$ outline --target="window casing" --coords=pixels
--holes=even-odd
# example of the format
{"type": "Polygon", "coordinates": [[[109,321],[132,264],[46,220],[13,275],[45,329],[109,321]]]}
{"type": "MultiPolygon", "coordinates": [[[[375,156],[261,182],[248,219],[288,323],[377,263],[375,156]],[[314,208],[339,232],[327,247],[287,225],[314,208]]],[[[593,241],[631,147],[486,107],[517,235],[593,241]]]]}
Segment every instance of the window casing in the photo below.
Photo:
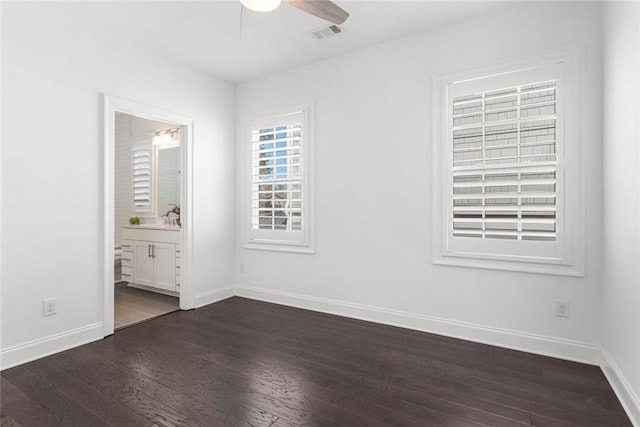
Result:
{"type": "Polygon", "coordinates": [[[514,63],[495,70],[439,77],[435,79],[434,132],[434,193],[438,196],[434,205],[434,263],[441,264],[583,276],[582,205],[580,131],[580,87],[579,56],[575,51],[567,54],[549,56],[529,64],[514,63]]]}
{"type": "Polygon", "coordinates": [[[250,198],[248,202],[248,233],[247,248],[300,252],[313,252],[312,240],[313,234],[312,209],[312,166],[311,159],[313,151],[310,117],[311,105],[306,105],[253,117],[247,121],[247,141],[246,150],[249,164],[247,178],[250,198]]]}

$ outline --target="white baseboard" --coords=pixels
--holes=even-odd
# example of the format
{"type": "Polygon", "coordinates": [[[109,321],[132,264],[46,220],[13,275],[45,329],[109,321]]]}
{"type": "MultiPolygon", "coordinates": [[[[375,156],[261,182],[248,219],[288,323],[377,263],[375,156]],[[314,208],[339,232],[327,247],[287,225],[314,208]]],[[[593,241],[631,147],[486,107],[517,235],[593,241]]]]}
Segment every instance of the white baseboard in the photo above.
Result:
{"type": "Polygon", "coordinates": [[[210,304],[232,297],[236,295],[235,289],[236,289],[235,285],[229,285],[224,287],[209,291],[197,294],[195,298],[195,308],[199,308],[206,305],[210,304]]]}
{"type": "Polygon", "coordinates": [[[601,365],[601,352],[599,346],[587,343],[479,325],[429,316],[334,300],[278,291],[239,284],[235,289],[237,296],[322,312],[389,325],[427,332],[522,351],[595,365],[601,365]]]}
{"type": "Polygon", "coordinates": [[[628,382],[609,353],[604,349],[602,349],[603,359],[602,370],[613,389],[634,426],[640,427],[640,399],[633,390],[628,382]]]}
{"type": "Polygon", "coordinates": [[[47,356],[98,340],[103,339],[103,324],[101,322],[35,340],[3,349],[0,352],[0,371],[47,356]]]}

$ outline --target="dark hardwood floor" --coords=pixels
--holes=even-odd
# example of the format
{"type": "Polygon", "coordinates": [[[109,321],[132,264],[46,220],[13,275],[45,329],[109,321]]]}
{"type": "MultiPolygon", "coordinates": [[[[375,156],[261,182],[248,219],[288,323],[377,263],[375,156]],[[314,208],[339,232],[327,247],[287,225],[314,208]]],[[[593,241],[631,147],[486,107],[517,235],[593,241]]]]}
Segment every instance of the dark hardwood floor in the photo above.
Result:
{"type": "Polygon", "coordinates": [[[118,331],[113,337],[4,371],[1,375],[1,426],[102,426],[262,426],[285,427],[309,425],[317,426],[520,426],[632,426],[599,368],[445,337],[255,301],[235,297],[191,312],[177,312],[118,331]]]}

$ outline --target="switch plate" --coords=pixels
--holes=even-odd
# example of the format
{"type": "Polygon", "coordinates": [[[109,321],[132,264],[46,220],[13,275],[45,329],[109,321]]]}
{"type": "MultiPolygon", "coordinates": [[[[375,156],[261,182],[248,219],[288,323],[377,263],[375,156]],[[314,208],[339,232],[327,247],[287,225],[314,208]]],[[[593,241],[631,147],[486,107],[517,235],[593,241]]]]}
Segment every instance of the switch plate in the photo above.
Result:
{"type": "Polygon", "coordinates": [[[563,300],[556,300],[556,316],[558,317],[569,318],[569,301],[563,300]]]}
{"type": "Polygon", "coordinates": [[[44,299],[43,302],[43,315],[46,316],[50,316],[56,314],[57,311],[56,306],[56,298],[52,298],[48,299],[44,299]]]}
{"type": "Polygon", "coordinates": [[[240,273],[246,273],[245,264],[240,264],[240,273]]]}

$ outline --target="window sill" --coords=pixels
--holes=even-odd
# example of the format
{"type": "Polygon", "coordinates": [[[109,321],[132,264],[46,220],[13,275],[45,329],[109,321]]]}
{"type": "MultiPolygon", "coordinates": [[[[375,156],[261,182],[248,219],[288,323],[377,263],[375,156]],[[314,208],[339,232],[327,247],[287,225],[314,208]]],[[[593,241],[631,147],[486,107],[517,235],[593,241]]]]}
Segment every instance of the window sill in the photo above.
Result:
{"type": "Polygon", "coordinates": [[[577,268],[576,266],[566,265],[538,264],[540,263],[480,259],[474,258],[441,256],[432,260],[435,265],[464,267],[469,268],[476,268],[517,272],[542,274],[559,276],[584,277],[585,275],[584,269],[577,268]]]}
{"type": "Polygon", "coordinates": [[[315,249],[308,246],[269,243],[247,242],[244,247],[245,249],[258,250],[272,251],[277,252],[283,252],[305,254],[315,254],[315,249]]]}

